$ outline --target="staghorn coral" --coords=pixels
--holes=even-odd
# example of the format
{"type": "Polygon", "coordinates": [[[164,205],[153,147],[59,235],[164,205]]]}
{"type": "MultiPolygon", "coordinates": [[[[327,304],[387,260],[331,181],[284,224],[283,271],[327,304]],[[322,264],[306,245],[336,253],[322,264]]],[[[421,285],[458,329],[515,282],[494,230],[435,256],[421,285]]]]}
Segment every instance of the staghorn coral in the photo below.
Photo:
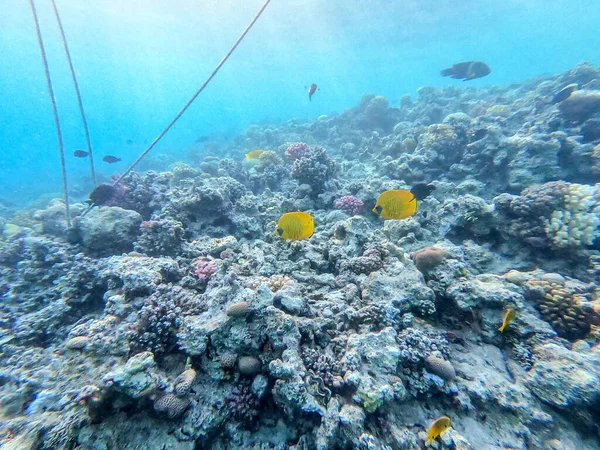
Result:
{"type": "Polygon", "coordinates": [[[342,209],[348,214],[352,216],[357,215],[362,211],[364,204],[360,199],[354,196],[350,195],[346,195],[336,200],[335,204],[335,208],[342,209]]]}
{"type": "Polygon", "coordinates": [[[173,419],[177,418],[183,414],[190,404],[190,400],[187,398],[181,398],[173,394],[168,393],[161,396],[154,401],[154,410],[159,413],[163,414],[169,419],[173,419]]]}

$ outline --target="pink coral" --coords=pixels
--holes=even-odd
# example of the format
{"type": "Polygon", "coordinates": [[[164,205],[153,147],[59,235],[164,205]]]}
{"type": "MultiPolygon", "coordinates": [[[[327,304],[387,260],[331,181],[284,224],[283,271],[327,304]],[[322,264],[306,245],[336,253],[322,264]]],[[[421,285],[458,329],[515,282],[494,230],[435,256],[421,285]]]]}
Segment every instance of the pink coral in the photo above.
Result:
{"type": "Polygon", "coordinates": [[[309,151],[309,145],[305,143],[301,142],[292,144],[286,149],[285,154],[288,158],[294,161],[305,156],[309,151]]]}
{"type": "Polygon", "coordinates": [[[360,199],[356,197],[351,195],[347,195],[340,198],[334,203],[336,208],[345,210],[351,216],[359,214],[362,210],[364,203],[360,199]]]}
{"type": "Polygon", "coordinates": [[[212,274],[216,273],[216,266],[215,262],[211,260],[202,259],[198,259],[193,263],[194,269],[194,273],[200,281],[208,281],[212,274]]]}

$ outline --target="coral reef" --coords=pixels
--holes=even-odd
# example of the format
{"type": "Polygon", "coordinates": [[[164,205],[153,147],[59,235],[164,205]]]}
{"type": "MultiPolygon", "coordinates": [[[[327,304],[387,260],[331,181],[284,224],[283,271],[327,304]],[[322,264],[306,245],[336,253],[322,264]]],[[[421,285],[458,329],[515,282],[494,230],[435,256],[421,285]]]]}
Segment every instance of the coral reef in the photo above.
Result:
{"type": "Polygon", "coordinates": [[[0,210],[0,447],[87,450],[114,448],[191,449],[424,449],[428,426],[439,416],[450,416],[453,426],[431,446],[446,449],[554,448],[590,450],[599,448],[597,425],[600,396],[600,157],[595,96],[600,70],[583,63],[572,70],[508,86],[420,88],[416,97],[404,96],[397,105],[378,95],[364,95],[356,107],[312,121],[293,120],[276,125],[252,125],[243,135],[194,153],[188,163],[160,156],[146,163],[161,170],[129,174],[107,204],[81,217],[86,205],[73,204],[74,229],[67,229],[61,200],[22,211],[0,210]],[[418,202],[416,214],[403,220],[380,220],[370,211],[381,191],[410,188],[423,181],[437,186],[434,194],[418,202]],[[312,238],[290,243],[272,232],[282,213],[307,210],[316,220],[312,238]],[[590,83],[585,92],[555,105],[551,100],[565,85],[590,83]],[[498,331],[508,308],[516,315],[502,333],[498,331]],[[259,158],[246,161],[245,152],[264,148],[259,158]]]}

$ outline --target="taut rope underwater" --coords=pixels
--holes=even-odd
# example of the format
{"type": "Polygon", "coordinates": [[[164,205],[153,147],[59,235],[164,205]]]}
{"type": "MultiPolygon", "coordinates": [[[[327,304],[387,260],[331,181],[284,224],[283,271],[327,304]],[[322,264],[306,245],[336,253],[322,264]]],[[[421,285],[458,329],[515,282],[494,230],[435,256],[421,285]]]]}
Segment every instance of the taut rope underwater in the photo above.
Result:
{"type": "Polygon", "coordinates": [[[67,226],[71,227],[70,211],[68,193],[67,177],[65,163],[64,150],[61,130],[54,92],[50,76],[47,58],[45,51],[41,34],[37,12],[33,0],[29,1],[34,22],[40,50],[43,62],[48,89],[54,117],[57,134],[59,155],[62,174],[67,226]]]}
{"type": "Polygon", "coordinates": [[[79,88],[71,57],[62,23],[55,1],[56,0],[51,0],[54,11],[58,24],[63,43],[64,51],[65,51],[77,99],[84,130],[84,134],[86,139],[87,150],[89,154],[90,168],[91,175],[94,186],[94,188],[97,184],[93,155],[88,126],[84,111],[79,88]]]}
{"type": "MultiPolygon", "coordinates": [[[[183,114],[205,88],[234,51],[267,7],[271,0],[266,0],[262,6],[228,52],[222,59],[211,73],[207,79],[178,113],[174,118],[151,143],[129,167],[123,172],[119,178],[112,183],[112,187],[117,186],[139,163],[162,138],[183,114]]],[[[94,205],[92,204],[83,212],[82,217],[88,214],[94,205]]]]}

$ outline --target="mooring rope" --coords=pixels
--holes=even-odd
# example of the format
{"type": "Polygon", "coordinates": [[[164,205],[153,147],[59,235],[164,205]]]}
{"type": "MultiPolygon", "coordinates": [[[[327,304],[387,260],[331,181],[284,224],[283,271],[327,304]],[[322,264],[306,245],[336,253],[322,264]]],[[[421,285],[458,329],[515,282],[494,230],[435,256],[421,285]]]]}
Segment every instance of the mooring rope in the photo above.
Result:
{"type": "Polygon", "coordinates": [[[91,141],[87,122],[84,110],[79,87],[76,76],[68,46],[66,37],[60,16],[56,5],[55,0],[51,0],[52,4],[59,28],[71,75],[74,86],[80,113],[83,125],[87,148],[89,154],[90,170],[94,188],[97,184],[91,141]]]}
{"type": "Polygon", "coordinates": [[[188,108],[209,83],[223,65],[234,51],[252,27],[269,4],[271,0],[266,0],[260,9],[249,24],[236,41],[229,51],[218,64],[206,80],[174,118],[166,127],[152,142],[129,167],[112,185],[113,187],[119,184],[139,163],[162,138],[176,122],[185,112],[188,108]]]}
{"type": "MultiPolygon", "coordinates": [[[[271,0],[265,0],[264,4],[261,7],[252,20],[239,37],[226,55],[222,59],[211,73],[207,79],[178,113],[174,118],[151,143],[129,167],[112,183],[112,187],[117,186],[139,163],[162,138],[176,122],[185,112],[188,108],[209,83],[231,55],[267,7],[271,0]]],[[[91,204],[83,213],[81,217],[85,217],[95,205],[91,204]]]]}
{"type": "Polygon", "coordinates": [[[37,13],[33,0],[29,0],[30,6],[35,25],[38,42],[44,67],[48,90],[53,112],[57,134],[58,146],[62,176],[67,226],[71,227],[70,211],[68,193],[68,188],[63,143],[59,118],[52,84],[49,71],[48,63],[40,29],[37,13]]]}

